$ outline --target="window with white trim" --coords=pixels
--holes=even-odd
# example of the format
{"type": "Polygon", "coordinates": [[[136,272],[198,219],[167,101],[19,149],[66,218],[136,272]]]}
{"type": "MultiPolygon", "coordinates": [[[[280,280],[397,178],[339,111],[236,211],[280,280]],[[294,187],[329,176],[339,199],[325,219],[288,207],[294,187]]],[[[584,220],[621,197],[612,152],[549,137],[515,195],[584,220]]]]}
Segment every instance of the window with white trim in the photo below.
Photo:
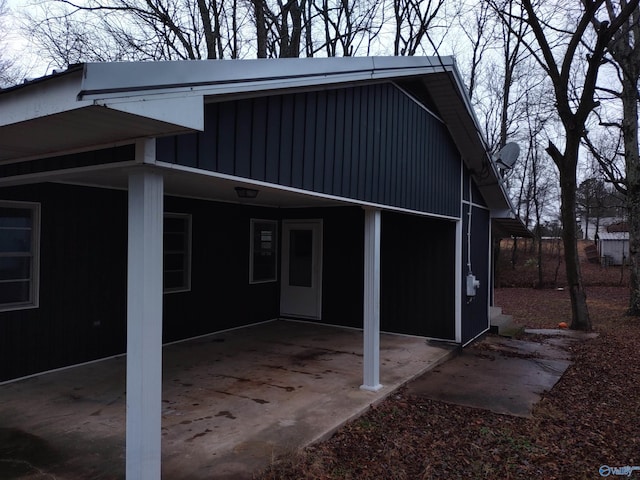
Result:
{"type": "Polygon", "coordinates": [[[165,213],[164,218],[163,241],[163,278],[164,292],[168,293],[189,291],[191,287],[191,215],[175,213],[165,213]]]}
{"type": "Polygon", "coordinates": [[[272,282],[277,280],[277,221],[269,220],[251,219],[250,224],[250,268],[249,277],[250,283],[257,283],[272,282]]]}
{"type": "Polygon", "coordinates": [[[0,311],[38,307],[39,257],[39,227],[40,205],[35,203],[0,201],[0,311]]]}

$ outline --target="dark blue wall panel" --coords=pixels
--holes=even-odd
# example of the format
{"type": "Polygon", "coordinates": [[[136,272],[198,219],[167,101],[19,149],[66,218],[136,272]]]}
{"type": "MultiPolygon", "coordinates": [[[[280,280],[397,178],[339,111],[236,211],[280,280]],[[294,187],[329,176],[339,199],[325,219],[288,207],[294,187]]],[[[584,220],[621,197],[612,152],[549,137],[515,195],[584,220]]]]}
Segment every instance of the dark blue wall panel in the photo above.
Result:
{"type": "Polygon", "coordinates": [[[384,212],[382,219],[381,258],[381,295],[380,310],[382,330],[455,341],[455,235],[456,227],[453,221],[441,220],[384,212]]]}
{"type": "Polygon", "coordinates": [[[471,265],[473,273],[480,282],[480,286],[472,300],[468,299],[464,294],[466,293],[466,278],[468,271],[468,255],[467,236],[469,221],[468,211],[469,205],[465,204],[463,208],[463,273],[462,278],[463,300],[467,299],[462,306],[462,339],[465,344],[488,329],[488,306],[490,286],[489,267],[489,242],[490,212],[485,208],[473,207],[471,219],[471,265]]]}
{"type": "MultiPolygon", "coordinates": [[[[38,308],[0,312],[0,381],[122,353],[126,346],[127,253],[127,192],[46,183],[0,189],[0,199],[39,202],[41,207],[40,280],[40,302],[38,308]]],[[[167,342],[275,318],[279,313],[279,283],[248,284],[249,264],[250,218],[278,218],[279,210],[166,197],[164,211],[191,214],[193,239],[191,291],[164,294],[163,340],[167,342]]]]}
{"type": "Polygon", "coordinates": [[[451,216],[459,216],[460,186],[460,157],[444,125],[392,84],[385,83],[358,87],[245,99],[205,105],[205,132],[197,134],[198,142],[188,139],[176,141],[175,137],[158,139],[159,160],[193,166],[194,153],[198,158],[195,166],[199,168],[312,191],[419,211],[451,216]]]}
{"type": "MultiPolygon", "coordinates": [[[[131,161],[135,159],[135,145],[131,144],[122,146],[50,157],[25,161],[19,161],[15,163],[3,163],[0,167],[0,178],[6,178],[14,176],[37,174],[37,173],[108,164],[127,161],[131,161]]],[[[171,154],[171,148],[169,154],[171,154]]]]}

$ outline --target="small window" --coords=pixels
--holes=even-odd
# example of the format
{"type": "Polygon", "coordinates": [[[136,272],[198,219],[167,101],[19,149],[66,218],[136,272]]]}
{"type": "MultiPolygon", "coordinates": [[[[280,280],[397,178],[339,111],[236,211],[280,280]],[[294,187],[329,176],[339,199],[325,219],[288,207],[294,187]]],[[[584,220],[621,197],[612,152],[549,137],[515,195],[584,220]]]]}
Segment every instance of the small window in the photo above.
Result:
{"type": "Polygon", "coordinates": [[[250,283],[259,283],[277,281],[277,222],[272,220],[263,220],[251,219],[250,273],[250,283]]]}
{"type": "Polygon", "coordinates": [[[166,213],[164,216],[163,257],[163,272],[164,292],[167,293],[189,291],[191,278],[191,216],[187,214],[166,213]]]}
{"type": "Polygon", "coordinates": [[[0,311],[36,307],[38,306],[39,244],[39,204],[0,201],[0,311]]]}

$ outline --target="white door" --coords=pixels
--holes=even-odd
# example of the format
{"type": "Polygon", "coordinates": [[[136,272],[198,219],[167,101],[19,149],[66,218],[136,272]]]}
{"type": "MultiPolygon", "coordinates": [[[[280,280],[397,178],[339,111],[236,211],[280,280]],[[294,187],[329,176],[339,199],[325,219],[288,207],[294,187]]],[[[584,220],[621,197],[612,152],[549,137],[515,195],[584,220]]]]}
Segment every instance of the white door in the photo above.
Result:
{"type": "Polygon", "coordinates": [[[283,220],[282,246],[281,295],[280,312],[282,316],[297,317],[315,319],[321,319],[322,281],[322,220],[283,220]]]}

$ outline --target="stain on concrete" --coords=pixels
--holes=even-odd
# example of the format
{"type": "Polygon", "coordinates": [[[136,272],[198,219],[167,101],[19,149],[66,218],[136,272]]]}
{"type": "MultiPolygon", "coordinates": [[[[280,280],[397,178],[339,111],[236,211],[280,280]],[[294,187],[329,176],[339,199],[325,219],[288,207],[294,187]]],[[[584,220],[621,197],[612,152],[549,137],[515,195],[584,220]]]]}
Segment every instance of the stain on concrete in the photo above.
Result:
{"type": "MultiPolygon", "coordinates": [[[[252,383],[256,385],[265,386],[282,389],[288,392],[291,392],[295,390],[295,387],[278,385],[273,383],[258,381],[245,378],[228,375],[224,375],[214,374],[213,377],[224,378],[228,378],[236,380],[243,383],[252,383]]],[[[243,398],[252,399],[245,396],[234,394],[227,392],[223,392],[217,391],[220,393],[237,396],[243,398]]]]}
{"type": "Polygon", "coordinates": [[[293,364],[296,365],[305,366],[307,363],[317,361],[326,356],[330,354],[331,352],[324,349],[309,349],[311,350],[306,350],[297,354],[293,355],[292,360],[293,364]]]}
{"type": "Polygon", "coordinates": [[[57,463],[61,460],[61,456],[47,441],[42,438],[15,428],[0,428],[0,478],[8,479],[30,474],[45,474],[49,467],[57,463]]]}
{"type": "Polygon", "coordinates": [[[216,374],[210,375],[214,377],[221,378],[232,379],[243,383],[252,381],[251,379],[230,375],[216,374]]]}
{"type": "Polygon", "coordinates": [[[198,438],[202,437],[213,431],[209,429],[206,429],[206,430],[195,435],[186,440],[187,442],[191,442],[198,438]]]}
{"type": "Polygon", "coordinates": [[[280,365],[264,365],[264,364],[260,366],[267,368],[275,370],[285,371],[286,372],[297,373],[316,377],[317,373],[316,372],[312,372],[296,369],[290,369],[280,365]]]}
{"type": "Polygon", "coordinates": [[[216,414],[215,417],[225,417],[231,419],[236,419],[236,417],[230,412],[226,410],[222,411],[221,411],[216,414]]]}

